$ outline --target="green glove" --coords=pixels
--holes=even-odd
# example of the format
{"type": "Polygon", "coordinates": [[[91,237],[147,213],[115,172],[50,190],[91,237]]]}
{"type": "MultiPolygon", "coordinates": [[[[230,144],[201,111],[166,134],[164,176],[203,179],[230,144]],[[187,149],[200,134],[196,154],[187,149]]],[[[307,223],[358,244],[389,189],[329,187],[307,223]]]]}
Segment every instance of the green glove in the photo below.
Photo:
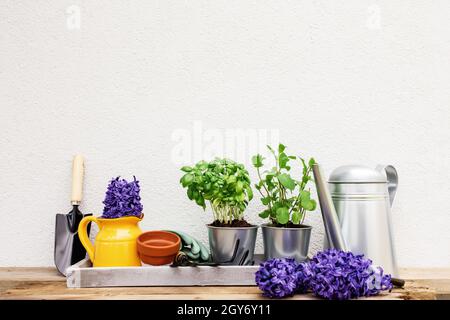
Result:
{"type": "Polygon", "coordinates": [[[209,261],[210,256],[209,251],[202,243],[189,235],[183,232],[179,231],[167,230],[168,231],[177,234],[180,238],[182,243],[181,246],[181,251],[185,252],[189,258],[193,260],[204,261],[209,261]]]}

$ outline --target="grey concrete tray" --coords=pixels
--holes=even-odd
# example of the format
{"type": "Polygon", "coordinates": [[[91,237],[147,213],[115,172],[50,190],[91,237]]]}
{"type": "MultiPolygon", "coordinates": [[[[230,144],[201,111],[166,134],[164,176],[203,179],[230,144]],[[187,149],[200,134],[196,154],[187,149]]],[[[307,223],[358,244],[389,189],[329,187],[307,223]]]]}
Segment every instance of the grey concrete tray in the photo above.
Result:
{"type": "Polygon", "coordinates": [[[262,256],[255,255],[255,264],[252,266],[208,266],[186,267],[154,266],[145,265],[141,267],[99,267],[93,268],[89,259],[87,258],[68,268],[67,271],[67,288],[109,287],[176,286],[244,286],[255,285],[255,273],[262,258],[262,256]]]}

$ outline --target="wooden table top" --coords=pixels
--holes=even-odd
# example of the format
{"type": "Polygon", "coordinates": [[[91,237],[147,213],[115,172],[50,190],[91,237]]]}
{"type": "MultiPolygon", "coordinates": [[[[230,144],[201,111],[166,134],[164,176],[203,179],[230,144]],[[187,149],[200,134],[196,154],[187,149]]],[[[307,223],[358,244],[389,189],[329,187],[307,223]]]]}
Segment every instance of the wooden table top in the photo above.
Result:
{"type": "MultiPolygon", "coordinates": [[[[200,287],[131,287],[109,288],[85,288],[75,289],[66,287],[66,278],[59,275],[54,268],[0,268],[0,299],[33,299],[44,300],[64,299],[68,300],[73,299],[196,299],[233,300],[264,299],[256,286],[200,287]]],[[[395,288],[392,292],[366,299],[401,299],[405,300],[418,299],[450,299],[450,268],[441,268],[437,269],[401,269],[400,276],[407,281],[404,289],[395,288]]],[[[315,299],[311,294],[303,295],[299,294],[287,299],[295,300],[315,299]]]]}

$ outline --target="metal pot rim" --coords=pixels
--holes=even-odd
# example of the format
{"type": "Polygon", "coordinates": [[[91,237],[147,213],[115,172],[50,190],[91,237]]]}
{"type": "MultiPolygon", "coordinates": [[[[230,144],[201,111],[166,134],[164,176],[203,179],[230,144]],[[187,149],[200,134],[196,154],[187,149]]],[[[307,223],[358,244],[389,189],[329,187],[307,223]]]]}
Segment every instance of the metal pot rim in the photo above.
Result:
{"type": "Polygon", "coordinates": [[[281,230],[297,231],[306,230],[311,230],[312,228],[312,226],[306,225],[302,225],[302,227],[300,228],[292,228],[280,227],[270,226],[267,222],[266,224],[262,224],[261,227],[262,228],[274,229],[281,230]]]}
{"type": "Polygon", "coordinates": [[[385,184],[388,182],[386,181],[368,181],[364,180],[358,181],[353,181],[349,182],[347,181],[343,181],[329,180],[328,183],[333,184],[385,184]]]}
{"type": "Polygon", "coordinates": [[[260,227],[258,225],[254,225],[247,227],[221,227],[211,226],[208,224],[206,224],[207,228],[216,229],[233,230],[244,230],[249,229],[247,230],[256,229],[260,227]]]}

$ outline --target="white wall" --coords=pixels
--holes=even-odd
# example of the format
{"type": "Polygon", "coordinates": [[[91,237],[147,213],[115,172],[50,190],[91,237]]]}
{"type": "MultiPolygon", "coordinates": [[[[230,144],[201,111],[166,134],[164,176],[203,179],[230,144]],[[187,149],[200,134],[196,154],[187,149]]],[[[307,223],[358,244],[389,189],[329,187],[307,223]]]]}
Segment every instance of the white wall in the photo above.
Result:
{"type": "MultiPolygon", "coordinates": [[[[103,197],[108,180],[115,175],[130,177],[134,174],[141,180],[145,217],[142,228],[180,228],[206,241],[205,225],[212,217],[188,201],[178,182],[181,173],[171,154],[178,143],[171,136],[182,129],[193,132],[194,121],[199,121],[204,130],[215,129],[222,135],[228,129],[240,128],[273,130],[291,150],[313,156],[324,165],[325,173],[342,164],[359,163],[375,166],[378,162],[395,164],[400,174],[400,188],[392,212],[399,263],[403,266],[450,266],[450,260],[450,110],[450,1],[217,1],[48,1],[2,1],[0,5],[0,180],[0,266],[36,266],[53,265],[54,214],[69,211],[71,157],[80,151],[86,158],[85,199],[82,210],[101,214],[103,197]],[[76,11],[65,12],[71,4],[81,9],[81,28],[76,30],[76,11]]],[[[314,225],[313,252],[321,247],[322,231],[320,211],[309,215],[308,222],[314,225]]],[[[258,222],[259,201],[253,201],[247,213],[251,221],[258,222]]]]}

